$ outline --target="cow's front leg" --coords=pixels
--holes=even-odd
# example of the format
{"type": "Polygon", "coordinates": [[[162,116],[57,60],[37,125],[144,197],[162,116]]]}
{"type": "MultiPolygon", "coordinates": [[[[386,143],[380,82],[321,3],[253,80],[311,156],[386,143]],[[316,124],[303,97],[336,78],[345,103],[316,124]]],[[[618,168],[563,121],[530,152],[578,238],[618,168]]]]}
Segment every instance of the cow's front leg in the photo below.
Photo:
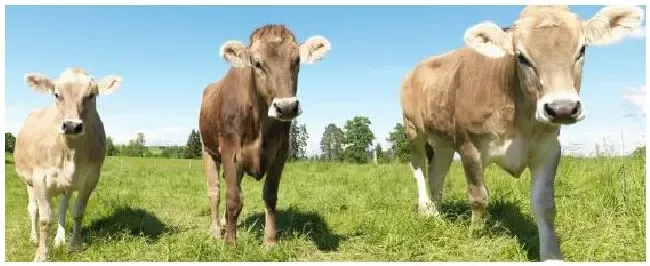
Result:
{"type": "Polygon", "coordinates": [[[285,138],[282,143],[279,149],[272,158],[269,158],[272,163],[268,171],[264,186],[263,197],[265,205],[265,227],[264,244],[267,246],[272,246],[277,243],[276,210],[277,195],[282,172],[288,155],[288,138],[285,138]]]}
{"type": "Polygon", "coordinates": [[[66,233],[65,228],[65,220],[68,207],[71,194],[69,191],[61,195],[58,210],[58,223],[57,232],[55,238],[54,247],[57,248],[65,244],[66,233]]]}
{"type": "Polygon", "coordinates": [[[472,213],[471,222],[473,227],[478,225],[483,219],[488,202],[488,193],[484,181],[484,175],[483,164],[481,158],[481,154],[478,148],[471,141],[465,141],[460,146],[459,152],[464,169],[468,188],[468,195],[472,213]]]}
{"type": "Polygon", "coordinates": [[[236,229],[237,221],[243,207],[243,196],[241,190],[241,181],[243,174],[241,167],[242,156],[240,150],[240,138],[236,137],[232,137],[226,141],[219,141],[224,144],[222,151],[222,161],[224,168],[224,172],[226,184],[226,243],[234,246],[236,239],[236,229]]]}
{"type": "Polygon", "coordinates": [[[204,163],[205,172],[207,183],[208,196],[209,202],[211,222],[210,231],[213,237],[218,240],[222,238],[222,228],[219,216],[220,195],[220,191],[219,166],[219,159],[205,151],[205,148],[203,149],[202,156],[204,163]]]}
{"type": "Polygon", "coordinates": [[[47,178],[46,174],[39,171],[35,171],[36,173],[33,179],[34,196],[35,196],[38,207],[39,238],[37,251],[34,258],[34,262],[49,261],[49,234],[52,217],[51,200],[47,192],[47,178]]]}
{"type": "Polygon", "coordinates": [[[99,177],[100,173],[100,168],[95,168],[97,169],[90,170],[88,176],[86,176],[85,182],[79,190],[73,211],[74,226],[70,243],[70,250],[75,251],[79,251],[83,248],[82,233],[82,225],[84,217],[86,206],[87,208],[88,201],[98,182],[99,177]]]}
{"type": "Polygon", "coordinates": [[[549,142],[545,149],[536,156],[534,161],[530,166],[532,175],[531,198],[531,202],[537,223],[540,243],[540,258],[542,261],[549,260],[562,260],[562,257],[558,242],[554,224],[556,213],[556,209],[554,197],[554,181],[561,154],[561,150],[560,143],[555,139],[549,142]]]}

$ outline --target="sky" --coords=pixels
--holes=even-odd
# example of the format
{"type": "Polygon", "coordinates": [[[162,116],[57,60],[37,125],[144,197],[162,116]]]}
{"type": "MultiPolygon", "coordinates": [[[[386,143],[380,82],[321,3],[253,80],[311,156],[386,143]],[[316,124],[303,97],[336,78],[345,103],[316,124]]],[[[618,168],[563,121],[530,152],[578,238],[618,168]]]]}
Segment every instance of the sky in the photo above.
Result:
{"type": "MultiPolygon", "coordinates": [[[[301,66],[297,91],[304,112],[297,120],[306,125],[309,134],[307,154],[320,153],[319,143],[324,129],[330,122],[342,127],[346,121],[358,115],[369,117],[377,141],[384,147],[391,146],[386,140],[389,133],[402,118],[399,96],[399,88],[404,75],[424,58],[462,47],[464,31],[470,26],[488,20],[503,26],[512,25],[523,6],[264,6],[6,6],[5,130],[17,134],[28,113],[54,103],[53,96],[34,92],[25,83],[23,77],[26,72],[41,72],[55,79],[67,67],[76,66],[88,69],[98,80],[109,74],[119,75],[124,79],[121,86],[115,93],[98,98],[98,109],[108,135],[117,143],[126,143],[140,132],[144,132],[149,145],[184,145],[191,130],[198,127],[198,114],[203,90],[208,83],[219,80],[230,68],[218,54],[219,47],[227,40],[237,40],[247,43],[249,34],[256,28],[268,23],[287,25],[301,42],[313,35],[323,35],[332,43],[332,50],[320,63],[301,66]]],[[[588,154],[594,151],[596,144],[609,147],[616,153],[628,152],[645,143],[645,46],[645,20],[643,27],[621,42],[587,49],[581,94],[587,113],[586,119],[578,124],[563,127],[560,138],[567,150],[574,153],[588,154]]],[[[602,6],[571,6],[583,20],[592,17],[602,6]]]]}

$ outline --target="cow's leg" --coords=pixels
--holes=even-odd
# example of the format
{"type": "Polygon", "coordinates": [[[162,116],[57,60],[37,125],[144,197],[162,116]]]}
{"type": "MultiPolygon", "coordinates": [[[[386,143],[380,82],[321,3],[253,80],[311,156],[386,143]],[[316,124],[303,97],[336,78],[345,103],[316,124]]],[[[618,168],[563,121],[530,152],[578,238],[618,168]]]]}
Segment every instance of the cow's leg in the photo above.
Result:
{"type": "Polygon", "coordinates": [[[40,171],[36,171],[35,175],[33,178],[33,190],[37,205],[38,205],[39,241],[37,250],[34,258],[34,262],[45,261],[49,260],[49,234],[52,217],[51,200],[47,192],[47,174],[40,171]]]}
{"type": "Polygon", "coordinates": [[[279,149],[273,158],[269,158],[272,163],[268,170],[264,186],[263,197],[265,205],[265,230],[264,243],[268,246],[274,246],[277,242],[276,211],[277,194],[281,177],[288,153],[288,138],[285,138],[279,149]]]}
{"type": "Polygon", "coordinates": [[[71,193],[65,193],[61,195],[57,214],[58,216],[58,221],[57,234],[56,232],[54,247],[57,248],[64,244],[65,244],[65,220],[70,198],[71,193]]]}
{"type": "Polygon", "coordinates": [[[426,159],[427,159],[425,147],[426,147],[426,140],[423,136],[419,136],[409,140],[410,150],[410,166],[417,184],[418,202],[418,209],[419,213],[427,217],[436,215],[436,209],[428,194],[425,178],[426,159]]]}
{"type": "Polygon", "coordinates": [[[240,138],[232,135],[229,139],[223,139],[218,142],[223,143],[222,150],[222,160],[226,184],[226,244],[234,245],[236,240],[236,226],[238,218],[243,207],[243,196],[241,192],[241,181],[243,174],[241,167],[240,138]]]}
{"type": "Polygon", "coordinates": [[[556,140],[552,140],[545,152],[539,153],[535,161],[531,165],[532,181],[531,202],[535,216],[538,228],[540,247],[540,260],[562,260],[562,257],[557,238],[554,222],[556,214],[556,207],[554,197],[554,181],[558,165],[561,155],[560,143],[556,140]]]}
{"type": "Polygon", "coordinates": [[[460,145],[459,152],[463,166],[468,186],[468,193],[472,216],[471,221],[472,225],[478,225],[477,222],[481,221],[484,215],[488,201],[488,193],[484,181],[483,164],[481,158],[481,154],[478,148],[471,141],[463,141],[460,145]]]}
{"type": "Polygon", "coordinates": [[[209,204],[211,215],[210,214],[211,222],[210,231],[212,236],[216,239],[221,239],[222,235],[221,234],[222,230],[219,216],[220,194],[220,189],[219,185],[220,181],[219,176],[219,159],[204,151],[203,150],[202,156],[204,163],[205,172],[207,181],[209,204]]]}
{"type": "Polygon", "coordinates": [[[37,245],[38,244],[37,240],[37,233],[38,225],[37,227],[38,213],[38,207],[36,199],[34,193],[34,188],[31,186],[26,186],[27,187],[28,201],[28,206],[27,208],[30,220],[31,229],[30,234],[30,240],[32,244],[37,245]]]}
{"type": "Polygon", "coordinates": [[[82,250],[82,225],[84,216],[88,201],[98,182],[100,171],[100,166],[96,168],[88,171],[88,175],[86,176],[84,184],[80,187],[73,210],[73,214],[74,224],[72,235],[70,243],[70,250],[77,251],[82,250]]]}
{"type": "Polygon", "coordinates": [[[428,177],[430,190],[435,209],[435,215],[438,215],[441,207],[443,193],[444,181],[450,166],[453,160],[453,156],[455,151],[454,148],[446,143],[436,143],[433,155],[430,159],[428,164],[429,166],[428,177]]]}

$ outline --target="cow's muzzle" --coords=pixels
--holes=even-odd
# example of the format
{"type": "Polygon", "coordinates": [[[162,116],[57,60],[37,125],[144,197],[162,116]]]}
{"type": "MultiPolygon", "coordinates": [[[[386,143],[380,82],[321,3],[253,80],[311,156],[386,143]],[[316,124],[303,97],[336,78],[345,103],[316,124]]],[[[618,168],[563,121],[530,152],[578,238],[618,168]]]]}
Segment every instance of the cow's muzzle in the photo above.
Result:
{"type": "Polygon", "coordinates": [[[64,120],[62,124],[61,123],[60,133],[64,134],[67,136],[79,136],[83,134],[84,132],[83,122],[81,120],[77,119],[66,119],[68,120],[64,120]]]}
{"type": "Polygon", "coordinates": [[[582,120],[585,118],[584,106],[577,94],[552,94],[543,97],[537,104],[536,119],[541,122],[556,124],[572,124],[582,120]]]}
{"type": "Polygon", "coordinates": [[[290,121],[294,119],[302,113],[301,107],[300,107],[298,99],[295,96],[290,98],[274,98],[268,110],[268,116],[277,120],[284,121],[290,121]]]}

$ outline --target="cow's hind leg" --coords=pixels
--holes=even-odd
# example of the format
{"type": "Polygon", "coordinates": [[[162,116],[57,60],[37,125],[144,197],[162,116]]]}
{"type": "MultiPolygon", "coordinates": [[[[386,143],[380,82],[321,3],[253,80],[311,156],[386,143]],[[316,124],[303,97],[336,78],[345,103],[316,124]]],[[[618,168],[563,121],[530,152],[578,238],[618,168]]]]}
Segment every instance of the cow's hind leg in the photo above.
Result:
{"type": "Polygon", "coordinates": [[[30,240],[34,245],[38,245],[38,240],[37,236],[38,226],[37,219],[38,221],[38,205],[34,193],[34,188],[31,186],[27,186],[28,202],[28,206],[27,208],[30,220],[31,229],[30,234],[30,240]]]}
{"type": "Polygon", "coordinates": [[[429,161],[429,168],[428,175],[429,187],[434,205],[435,209],[435,215],[438,215],[441,207],[445,177],[453,160],[453,156],[455,151],[453,147],[447,143],[439,143],[435,143],[435,147],[429,149],[434,150],[431,157],[428,153],[429,161]]]}
{"type": "Polygon", "coordinates": [[[222,230],[221,223],[219,217],[220,194],[219,163],[218,158],[204,151],[203,152],[202,157],[204,162],[205,174],[206,174],[210,213],[211,222],[210,231],[213,237],[218,240],[222,238],[222,230]]]}
{"type": "Polygon", "coordinates": [[[471,221],[472,225],[478,225],[478,222],[482,221],[488,202],[488,193],[484,181],[484,177],[483,164],[481,158],[481,154],[478,148],[471,141],[464,141],[460,146],[459,152],[464,169],[468,188],[468,193],[472,214],[471,221]]]}
{"type": "Polygon", "coordinates": [[[413,176],[416,181],[418,197],[418,209],[419,213],[427,217],[436,215],[436,210],[434,205],[428,195],[424,169],[426,168],[427,159],[426,150],[426,137],[422,135],[412,136],[417,133],[409,134],[407,130],[407,136],[409,136],[410,156],[410,166],[413,173],[413,176]]]}

